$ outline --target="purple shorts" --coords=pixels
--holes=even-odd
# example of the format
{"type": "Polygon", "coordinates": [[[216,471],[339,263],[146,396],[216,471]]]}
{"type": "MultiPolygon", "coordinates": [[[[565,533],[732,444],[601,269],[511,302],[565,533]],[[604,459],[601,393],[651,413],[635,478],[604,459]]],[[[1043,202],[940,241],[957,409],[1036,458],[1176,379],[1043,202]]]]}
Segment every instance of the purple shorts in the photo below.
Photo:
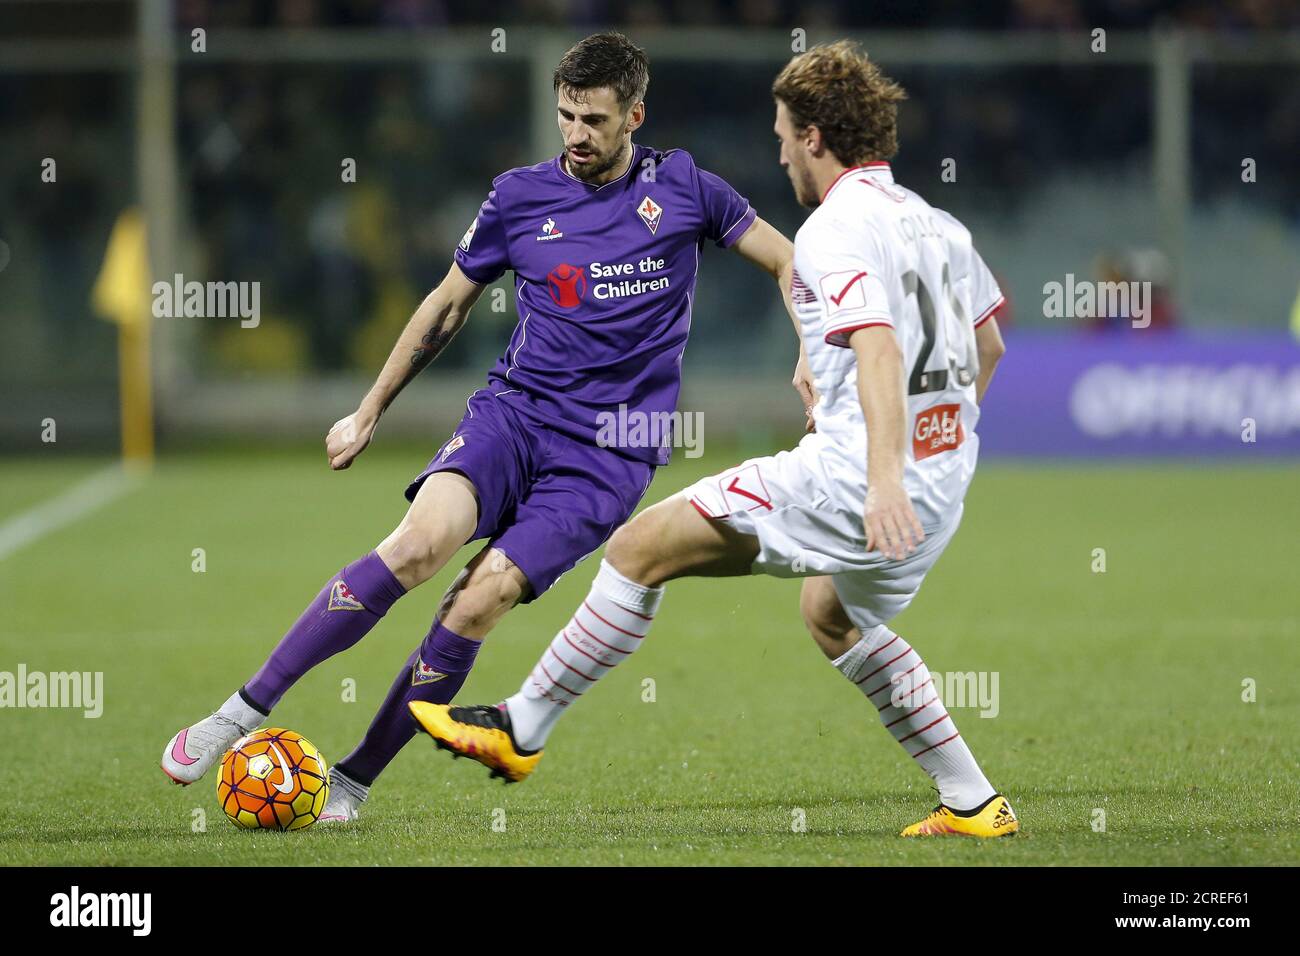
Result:
{"type": "Polygon", "coordinates": [[[473,483],[478,495],[478,523],[471,540],[486,538],[523,572],[532,588],[524,604],[543,594],[564,573],[602,545],[634,512],[650,483],[656,467],[564,435],[525,416],[509,402],[483,389],[473,394],[467,403],[468,411],[453,434],[426,467],[406,488],[406,498],[413,501],[423,481],[432,474],[446,470],[461,473],[473,483]]]}

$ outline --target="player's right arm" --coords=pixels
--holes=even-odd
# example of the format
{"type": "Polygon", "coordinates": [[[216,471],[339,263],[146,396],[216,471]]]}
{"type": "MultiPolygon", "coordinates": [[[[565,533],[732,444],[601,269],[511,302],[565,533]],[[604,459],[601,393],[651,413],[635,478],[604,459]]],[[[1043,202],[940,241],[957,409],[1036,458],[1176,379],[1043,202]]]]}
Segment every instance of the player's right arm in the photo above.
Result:
{"type": "Polygon", "coordinates": [[[985,393],[998,363],[1007,351],[1000,332],[996,318],[991,316],[974,329],[979,366],[979,370],[976,380],[976,403],[982,404],[985,393]]]}
{"type": "Polygon", "coordinates": [[[903,483],[908,428],[904,357],[892,327],[878,324],[856,328],[849,333],[848,343],[857,360],[857,388],[869,438],[866,467],[867,485],[864,519],[868,551],[879,550],[891,559],[900,560],[922,543],[924,532],[903,483]]]}
{"type": "Polygon", "coordinates": [[[481,294],[483,287],[467,278],[454,261],[447,275],[416,310],[400,336],[376,381],[354,413],[336,422],[326,437],[326,449],[331,469],[344,470],[369,444],[380,417],[404,387],[444,349],[464,323],[470,310],[481,294]]]}

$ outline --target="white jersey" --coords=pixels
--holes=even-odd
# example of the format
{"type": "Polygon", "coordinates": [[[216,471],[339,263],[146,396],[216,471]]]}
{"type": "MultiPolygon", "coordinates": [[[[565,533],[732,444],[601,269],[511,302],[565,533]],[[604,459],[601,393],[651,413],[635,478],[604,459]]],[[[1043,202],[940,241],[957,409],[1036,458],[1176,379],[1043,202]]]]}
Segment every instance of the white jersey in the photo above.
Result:
{"type": "Polygon", "coordinates": [[[972,245],[969,231],[954,217],[933,207],[915,193],[895,183],[887,162],[848,169],[828,188],[827,195],[796,234],[792,296],[808,361],[820,398],[813,412],[817,433],[805,439],[826,471],[825,485],[844,507],[860,511],[866,492],[866,426],[857,391],[856,358],[847,341],[851,331],[876,325],[893,328],[903,355],[909,435],[904,468],[904,486],[925,528],[941,525],[959,507],[974,470],[978,447],[975,431],[979,416],[974,383],[979,370],[974,331],[1005,301],[991,273],[972,245]]]}

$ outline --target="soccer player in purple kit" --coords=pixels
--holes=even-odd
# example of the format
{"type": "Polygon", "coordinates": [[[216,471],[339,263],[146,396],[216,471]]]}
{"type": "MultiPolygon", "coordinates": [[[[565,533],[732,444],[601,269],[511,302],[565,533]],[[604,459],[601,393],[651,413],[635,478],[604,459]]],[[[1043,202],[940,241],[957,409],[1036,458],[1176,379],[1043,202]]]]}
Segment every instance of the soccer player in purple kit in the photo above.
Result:
{"type": "Polygon", "coordinates": [[[722,179],[697,167],[689,153],[632,144],[632,135],[644,122],[649,69],[645,53],[616,32],[590,36],[565,53],[553,76],[564,152],[555,159],[501,174],[457,248],[449,274],[416,311],[358,411],[336,423],[325,440],[331,468],[346,469],[368,444],[386,406],[451,341],[484,287],[513,270],[519,323],[484,387],[470,396],[462,423],[405,492],[412,505],[397,528],[374,549],[332,577],[250,680],[209,717],[180,731],[163,750],[162,770],[179,784],[196,782],[239,737],[263,724],[282,696],[311,667],[359,642],[399,598],[434,575],[466,542],[486,538],[489,542],[461,571],[440,603],[432,628],[403,664],[361,743],[330,771],[331,795],[321,821],[353,821],[372,783],[416,731],[409,702],[449,703],[463,684],[486,634],[516,603],[532,601],[605,541],[633,512],[670,451],[663,442],[640,447],[611,447],[600,438],[602,418],[612,413],[658,421],[675,410],[700,253],[706,240],[736,251],[776,280],[788,311],[793,247],[722,179]]]}

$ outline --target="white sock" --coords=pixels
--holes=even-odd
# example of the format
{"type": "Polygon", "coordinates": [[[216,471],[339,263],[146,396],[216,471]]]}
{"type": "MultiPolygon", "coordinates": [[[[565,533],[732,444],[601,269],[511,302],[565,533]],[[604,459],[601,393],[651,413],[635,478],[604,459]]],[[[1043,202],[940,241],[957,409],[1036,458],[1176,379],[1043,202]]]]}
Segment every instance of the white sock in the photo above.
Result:
{"type": "Polygon", "coordinates": [[[936,782],[942,803],[952,809],[969,810],[979,806],[995,794],[949,716],[923,660],[904,640],[884,625],[866,631],[861,640],[833,663],[847,678],[855,683],[876,707],[884,725],[904,748],[936,782]]]}
{"type": "Polygon", "coordinates": [[[262,726],[269,715],[265,714],[246,703],[238,691],[221,706],[216,715],[224,718],[237,726],[246,734],[262,726]]]}
{"type": "Polygon", "coordinates": [[[566,626],[556,635],[519,691],[505,701],[517,745],[526,750],[539,750],[565,708],[639,647],[648,630],[664,593],[663,587],[651,588],[632,582],[603,560],[590,592],[566,626]]]}

